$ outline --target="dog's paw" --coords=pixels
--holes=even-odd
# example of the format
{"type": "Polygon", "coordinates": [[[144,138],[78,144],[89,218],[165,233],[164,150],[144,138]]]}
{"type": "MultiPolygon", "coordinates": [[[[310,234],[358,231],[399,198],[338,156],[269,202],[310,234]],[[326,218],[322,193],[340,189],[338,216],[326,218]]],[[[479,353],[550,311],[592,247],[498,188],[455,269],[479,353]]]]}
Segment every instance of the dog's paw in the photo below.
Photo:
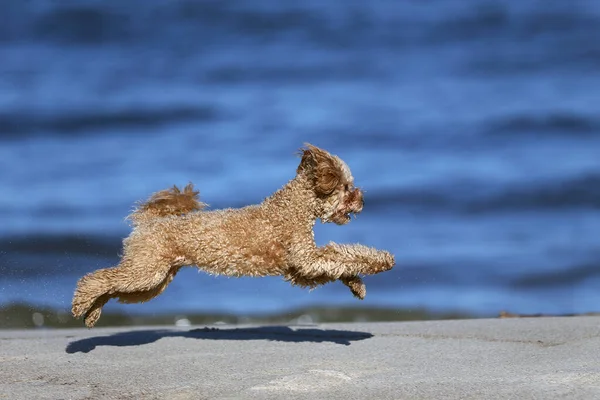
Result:
{"type": "Polygon", "coordinates": [[[85,314],[89,309],[93,303],[89,301],[84,302],[74,301],[71,312],[74,318],[78,319],[84,316],[85,314]]]}
{"type": "Polygon", "coordinates": [[[73,305],[71,312],[72,312],[73,317],[77,319],[81,317],[85,312],[87,310],[85,310],[79,305],[73,305]]]}
{"type": "Polygon", "coordinates": [[[366,286],[358,276],[354,276],[356,277],[346,278],[342,279],[342,281],[345,285],[349,287],[353,295],[358,299],[363,300],[366,296],[366,286]]]}
{"type": "Polygon", "coordinates": [[[84,320],[85,324],[88,328],[93,328],[100,317],[102,309],[100,308],[96,308],[85,314],[84,320]]]}
{"type": "Polygon", "coordinates": [[[370,270],[365,272],[369,274],[375,274],[383,272],[390,270],[394,267],[395,263],[395,259],[393,255],[386,251],[382,250],[377,252],[377,256],[375,260],[371,263],[370,270]]]}
{"type": "Polygon", "coordinates": [[[355,286],[350,288],[353,295],[357,298],[361,300],[363,300],[366,296],[366,286],[365,284],[361,282],[361,283],[355,286]]]}
{"type": "Polygon", "coordinates": [[[382,251],[383,256],[383,260],[384,272],[393,268],[395,264],[395,257],[390,253],[386,251],[382,251]]]}

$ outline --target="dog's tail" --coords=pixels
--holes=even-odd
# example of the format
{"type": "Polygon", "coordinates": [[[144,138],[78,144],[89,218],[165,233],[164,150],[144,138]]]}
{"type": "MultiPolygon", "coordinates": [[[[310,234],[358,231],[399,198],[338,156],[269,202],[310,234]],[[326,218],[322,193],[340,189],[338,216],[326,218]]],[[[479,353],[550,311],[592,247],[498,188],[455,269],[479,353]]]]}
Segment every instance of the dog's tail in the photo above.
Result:
{"type": "Polygon", "coordinates": [[[199,201],[198,196],[199,192],[194,190],[193,184],[189,183],[182,191],[177,186],[154,193],[147,201],[140,203],[137,207],[127,218],[136,226],[152,219],[162,217],[174,215],[183,215],[193,211],[201,210],[207,205],[199,201]]]}

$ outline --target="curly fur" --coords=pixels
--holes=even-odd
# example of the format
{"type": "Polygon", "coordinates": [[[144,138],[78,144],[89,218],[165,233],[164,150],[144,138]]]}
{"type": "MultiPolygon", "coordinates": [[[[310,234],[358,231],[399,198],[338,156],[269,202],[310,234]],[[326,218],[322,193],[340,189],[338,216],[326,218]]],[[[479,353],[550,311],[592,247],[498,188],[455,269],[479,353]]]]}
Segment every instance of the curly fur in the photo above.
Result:
{"type": "Polygon", "coordinates": [[[396,261],[390,253],[359,245],[343,245],[332,243],[319,248],[315,243],[313,229],[316,219],[341,225],[348,223],[352,214],[361,213],[364,204],[362,191],[354,186],[354,180],[347,165],[338,157],[308,143],[301,151],[301,160],[296,177],[260,204],[237,209],[202,211],[205,205],[198,200],[198,194],[190,183],[182,192],[176,187],[155,193],[129,216],[135,229],[124,241],[122,258],[118,266],[89,273],[79,280],[72,303],[72,313],[76,318],[83,317],[88,327],[93,327],[100,316],[102,307],[113,297],[124,303],[145,302],[162,293],[181,267],[195,265],[209,273],[233,276],[257,276],[280,275],[292,284],[311,288],[338,280],[349,287],[354,296],[362,300],[366,294],[366,288],[359,275],[374,274],[391,269],[396,261]]]}
{"type": "Polygon", "coordinates": [[[127,217],[132,221],[134,225],[138,225],[144,221],[158,217],[164,217],[172,215],[183,215],[193,211],[198,211],[207,206],[198,200],[199,192],[194,190],[193,184],[189,183],[182,192],[176,185],[169,189],[163,190],[155,193],[145,202],[140,204],[138,208],[131,214],[127,217]]]}

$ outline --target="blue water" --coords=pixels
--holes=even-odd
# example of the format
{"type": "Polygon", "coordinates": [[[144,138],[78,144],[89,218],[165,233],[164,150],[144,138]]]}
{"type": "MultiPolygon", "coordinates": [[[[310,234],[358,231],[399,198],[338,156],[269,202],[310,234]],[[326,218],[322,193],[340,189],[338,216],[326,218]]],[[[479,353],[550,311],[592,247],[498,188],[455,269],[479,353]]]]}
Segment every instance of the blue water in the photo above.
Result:
{"type": "Polygon", "coordinates": [[[524,313],[565,313],[599,311],[600,295],[600,3],[593,1],[370,1],[324,2],[266,1],[129,0],[121,2],[35,1],[7,0],[0,15],[0,305],[21,301],[67,309],[77,279],[89,271],[117,264],[121,240],[130,230],[124,219],[136,201],[173,184],[196,183],[202,199],[215,209],[257,203],[293,177],[298,160],[294,152],[307,141],[339,154],[350,166],[358,184],[366,190],[365,211],[347,226],[317,225],[316,241],[359,242],[394,252],[398,266],[390,272],[366,278],[368,297],[360,303],[339,282],[309,291],[290,286],[278,278],[214,278],[191,268],[181,272],[163,295],[144,305],[109,304],[108,308],[128,312],[190,311],[272,312],[310,305],[355,305],[458,310],[491,316],[502,310],[524,313]]]}

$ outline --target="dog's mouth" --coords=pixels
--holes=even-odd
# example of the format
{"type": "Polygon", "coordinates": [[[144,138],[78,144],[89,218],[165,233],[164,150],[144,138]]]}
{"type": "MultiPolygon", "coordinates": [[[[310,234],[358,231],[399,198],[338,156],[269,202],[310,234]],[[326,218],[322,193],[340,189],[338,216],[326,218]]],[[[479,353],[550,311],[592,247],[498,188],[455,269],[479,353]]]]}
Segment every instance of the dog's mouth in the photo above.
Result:
{"type": "Polygon", "coordinates": [[[348,223],[351,219],[353,214],[355,217],[362,210],[353,210],[345,209],[337,212],[332,215],[331,220],[333,222],[339,225],[343,225],[348,223]]]}
{"type": "Polygon", "coordinates": [[[343,214],[339,215],[334,215],[331,219],[331,221],[338,225],[343,225],[347,224],[350,220],[351,218],[349,214],[343,214]]]}
{"type": "Polygon", "coordinates": [[[364,204],[363,196],[361,190],[355,188],[344,200],[343,204],[336,211],[331,217],[331,221],[339,225],[343,225],[348,223],[351,219],[352,215],[356,216],[358,214],[362,211],[364,204]]]}
{"type": "Polygon", "coordinates": [[[343,224],[348,223],[351,219],[351,214],[349,211],[348,213],[344,213],[340,218],[340,219],[343,224]]]}

